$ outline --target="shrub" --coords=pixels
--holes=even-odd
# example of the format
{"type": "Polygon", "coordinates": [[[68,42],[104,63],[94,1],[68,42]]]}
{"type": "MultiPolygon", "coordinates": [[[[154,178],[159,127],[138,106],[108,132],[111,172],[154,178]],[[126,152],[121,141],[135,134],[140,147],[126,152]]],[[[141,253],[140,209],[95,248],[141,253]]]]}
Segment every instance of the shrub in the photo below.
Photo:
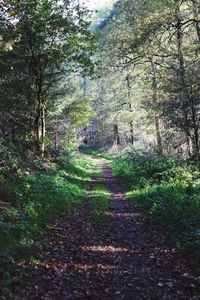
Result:
{"type": "Polygon", "coordinates": [[[165,229],[167,237],[176,244],[179,249],[188,251],[200,258],[199,252],[200,242],[200,173],[197,165],[189,161],[179,161],[173,158],[160,157],[149,155],[129,153],[113,160],[111,164],[115,175],[121,176],[125,180],[131,183],[129,185],[131,191],[126,194],[130,201],[143,209],[148,210],[153,221],[165,229]]]}
{"type": "MultiPolygon", "coordinates": [[[[24,169],[20,176],[14,180],[9,177],[5,178],[0,188],[4,193],[4,205],[0,205],[0,249],[2,262],[1,263],[0,276],[3,276],[2,273],[6,274],[9,262],[25,256],[31,256],[33,251],[40,243],[41,236],[47,229],[50,222],[63,215],[70,212],[73,208],[81,203],[85,196],[86,192],[87,181],[89,180],[93,163],[90,159],[83,156],[76,156],[72,155],[69,159],[68,163],[60,157],[56,167],[49,167],[46,169],[41,167],[38,172],[38,162],[35,167],[34,162],[28,161],[28,169],[24,169]]],[[[10,266],[8,274],[10,274],[10,270],[14,268],[10,266]]],[[[7,278],[3,278],[4,285],[7,278]]]]}

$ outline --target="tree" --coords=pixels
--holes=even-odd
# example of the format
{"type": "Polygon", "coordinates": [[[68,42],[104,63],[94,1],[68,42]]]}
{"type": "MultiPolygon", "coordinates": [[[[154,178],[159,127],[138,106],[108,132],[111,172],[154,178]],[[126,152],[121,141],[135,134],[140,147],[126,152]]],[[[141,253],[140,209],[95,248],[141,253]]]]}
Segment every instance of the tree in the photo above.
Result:
{"type": "MultiPolygon", "coordinates": [[[[5,1],[2,14],[6,16],[6,20],[12,25],[12,37],[13,43],[12,48],[9,54],[12,59],[12,73],[18,73],[19,81],[23,81],[21,85],[20,93],[22,93],[26,99],[23,103],[29,99],[34,108],[31,112],[32,116],[32,125],[31,123],[33,146],[37,154],[38,152],[42,158],[44,156],[46,131],[46,115],[48,112],[48,103],[53,100],[53,90],[55,83],[60,78],[61,74],[76,71],[79,65],[87,73],[92,72],[92,63],[91,58],[94,46],[94,39],[89,30],[89,23],[85,21],[85,16],[88,12],[80,7],[79,2],[73,1],[67,1],[59,2],[54,0],[32,1],[17,1],[5,1]]],[[[24,105],[28,107],[28,102],[24,105]]]]}
{"type": "MultiPolygon", "coordinates": [[[[186,155],[199,157],[199,90],[196,83],[198,82],[199,59],[198,55],[199,47],[199,38],[198,34],[199,26],[199,1],[134,1],[126,0],[117,2],[114,8],[115,12],[114,17],[109,19],[109,22],[105,22],[101,28],[101,41],[102,48],[105,53],[104,66],[112,72],[116,72],[116,70],[127,70],[132,67],[132,74],[137,73],[137,69],[143,66],[148,75],[148,84],[143,90],[149,93],[147,109],[152,115],[155,125],[155,134],[157,137],[157,151],[162,155],[165,139],[162,133],[166,136],[166,128],[173,127],[176,132],[182,137],[182,143],[178,146],[184,148],[187,143],[187,152],[185,148],[186,155]]],[[[173,141],[170,142],[173,150],[173,141]]]]}

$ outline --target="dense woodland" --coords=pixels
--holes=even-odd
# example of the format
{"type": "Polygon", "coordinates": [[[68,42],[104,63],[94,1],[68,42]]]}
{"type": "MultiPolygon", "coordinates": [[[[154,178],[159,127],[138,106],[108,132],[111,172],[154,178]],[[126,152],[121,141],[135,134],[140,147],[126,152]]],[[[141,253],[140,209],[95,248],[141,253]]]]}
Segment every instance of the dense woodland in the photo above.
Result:
{"type": "MultiPolygon", "coordinates": [[[[166,233],[167,242],[199,264],[200,230],[200,40],[200,0],[119,0],[109,9],[91,12],[84,4],[77,0],[35,0],[1,0],[0,5],[0,262],[0,276],[4,294],[9,289],[18,262],[23,259],[32,259],[41,245],[42,236],[48,231],[49,225],[58,217],[64,216],[81,205],[87,194],[88,184],[97,165],[96,161],[92,160],[91,155],[105,157],[115,177],[119,177],[126,187],[125,191],[129,204],[148,212],[152,222],[166,233]]],[[[105,221],[105,212],[109,209],[109,194],[105,188],[97,187],[94,193],[91,209],[93,218],[98,225],[105,221]]],[[[101,176],[102,170],[98,170],[96,177],[101,176]]]]}
{"type": "Polygon", "coordinates": [[[124,147],[129,145],[152,148],[160,154],[179,154],[186,158],[198,158],[199,154],[198,67],[200,28],[198,17],[199,11],[198,1],[147,1],[118,1],[108,16],[91,31],[88,12],[75,2],[66,1],[63,5],[46,1],[32,3],[24,1],[6,1],[1,8],[1,137],[9,147],[14,145],[19,152],[42,157],[49,151],[56,150],[73,137],[85,136],[80,130],[84,129],[89,142],[94,142],[94,147],[101,145],[110,147],[114,143],[124,147]],[[93,116],[93,121],[88,125],[88,120],[93,116]]]}
{"type": "MultiPolygon", "coordinates": [[[[180,154],[180,156],[198,158],[199,152],[198,72],[199,60],[199,23],[198,16],[199,10],[198,1],[139,1],[119,1],[114,7],[111,16],[101,23],[97,28],[99,35],[101,49],[100,56],[102,70],[103,74],[98,81],[98,99],[100,103],[97,107],[107,113],[102,123],[108,124],[113,123],[114,133],[119,134],[117,143],[126,146],[130,144],[153,148],[160,154],[180,154]]],[[[113,141],[113,135],[107,140],[113,141]]],[[[101,111],[98,115],[102,116],[101,111]]]]}

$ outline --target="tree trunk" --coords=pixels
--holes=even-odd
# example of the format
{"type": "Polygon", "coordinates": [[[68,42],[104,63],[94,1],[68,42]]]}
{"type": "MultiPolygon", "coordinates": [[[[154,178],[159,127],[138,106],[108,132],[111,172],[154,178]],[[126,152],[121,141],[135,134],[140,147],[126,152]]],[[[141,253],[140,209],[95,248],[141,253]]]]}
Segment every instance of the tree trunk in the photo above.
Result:
{"type": "Polygon", "coordinates": [[[119,144],[120,146],[120,138],[119,133],[118,126],[116,123],[114,126],[114,140],[118,146],[119,144]]]}
{"type": "Polygon", "coordinates": [[[54,139],[54,147],[55,151],[57,151],[59,146],[59,139],[58,132],[55,132],[54,139]]]}
{"type": "Polygon", "coordinates": [[[45,143],[46,129],[45,114],[45,110],[44,105],[42,105],[41,110],[41,134],[40,147],[39,151],[40,149],[40,154],[41,158],[44,158],[45,150],[45,143]]]}
{"type": "Polygon", "coordinates": [[[158,154],[162,155],[163,154],[163,150],[162,139],[160,127],[160,120],[158,115],[155,115],[155,120],[156,132],[157,144],[158,154]]]}
{"type": "Polygon", "coordinates": [[[133,121],[130,121],[130,137],[131,145],[134,145],[134,134],[133,121]]]}
{"type": "Polygon", "coordinates": [[[87,81],[85,77],[83,79],[83,88],[84,98],[86,98],[87,94],[87,81]]]}
{"type": "Polygon", "coordinates": [[[199,128],[197,118],[197,114],[196,107],[194,101],[193,95],[191,93],[190,101],[191,99],[191,104],[192,118],[194,133],[194,141],[195,151],[194,155],[199,159],[200,158],[199,139],[199,128]]]}
{"type": "Polygon", "coordinates": [[[42,159],[44,158],[45,150],[45,140],[46,130],[45,115],[45,111],[44,102],[43,104],[40,98],[38,100],[37,123],[37,128],[36,126],[37,137],[37,147],[39,155],[42,159]]]}
{"type": "Polygon", "coordinates": [[[183,98],[182,107],[184,119],[184,130],[186,138],[188,149],[188,154],[190,157],[191,153],[190,154],[191,150],[190,151],[191,145],[190,122],[188,116],[189,96],[185,78],[185,67],[183,51],[183,38],[182,27],[179,8],[177,8],[176,11],[176,25],[177,33],[176,31],[177,37],[177,43],[178,57],[179,69],[178,71],[180,80],[181,88],[183,92],[183,98]]]}
{"type": "Polygon", "coordinates": [[[8,142],[9,146],[13,145],[14,143],[14,131],[13,127],[9,127],[8,134],[8,142]]]}
{"type": "MultiPolygon", "coordinates": [[[[35,115],[35,111],[33,111],[31,110],[32,108],[30,110],[30,125],[31,141],[31,145],[30,150],[32,155],[37,155],[37,133],[36,129],[37,127],[35,115]]],[[[31,104],[32,103],[28,104],[31,105],[31,104]]]]}
{"type": "MultiPolygon", "coordinates": [[[[129,73],[126,77],[127,82],[128,96],[129,112],[132,112],[131,95],[131,85],[130,78],[131,80],[129,73]]],[[[130,140],[132,146],[134,143],[134,134],[133,121],[131,120],[129,124],[130,128],[130,140]]]]}
{"type": "Polygon", "coordinates": [[[32,145],[31,150],[33,155],[37,155],[38,150],[37,143],[37,126],[34,126],[33,124],[32,137],[32,145]]]}
{"type": "MultiPolygon", "coordinates": [[[[194,0],[192,1],[193,3],[193,12],[195,20],[198,20],[200,11],[200,2],[199,4],[198,0],[194,0]]],[[[198,39],[199,43],[200,41],[200,27],[199,23],[195,21],[194,24],[195,26],[198,39]]]]}
{"type": "MultiPolygon", "coordinates": [[[[161,155],[163,154],[162,135],[161,134],[160,124],[160,120],[159,113],[156,108],[154,115],[156,132],[157,150],[158,154],[161,155]]],[[[152,89],[153,93],[152,96],[153,104],[156,106],[158,100],[157,93],[157,81],[156,66],[153,55],[151,58],[151,71],[152,89]]]]}

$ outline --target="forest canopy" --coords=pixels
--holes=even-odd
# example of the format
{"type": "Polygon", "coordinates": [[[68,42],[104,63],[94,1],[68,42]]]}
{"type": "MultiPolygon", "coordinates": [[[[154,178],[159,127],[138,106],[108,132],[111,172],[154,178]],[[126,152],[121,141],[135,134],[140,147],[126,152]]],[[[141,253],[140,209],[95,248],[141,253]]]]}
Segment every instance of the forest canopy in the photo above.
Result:
{"type": "Polygon", "coordinates": [[[140,144],[153,147],[160,153],[180,153],[186,157],[199,157],[199,151],[199,58],[199,44],[200,40],[199,1],[127,1],[117,1],[109,17],[97,26],[101,48],[101,67],[103,76],[99,80],[99,98],[103,97],[100,113],[100,120],[102,116],[102,106],[107,114],[102,123],[113,123],[114,138],[123,145],[132,144],[140,144]]]}
{"type": "Polygon", "coordinates": [[[27,152],[42,156],[48,150],[57,148],[73,137],[79,142],[84,140],[98,148],[98,145],[111,147],[113,143],[123,147],[131,146],[152,148],[159,153],[179,154],[185,157],[199,157],[199,64],[199,43],[200,39],[199,6],[198,1],[126,1],[116,1],[110,12],[101,9],[98,13],[102,20],[98,23],[99,18],[90,25],[91,13],[76,1],[65,1],[61,3],[53,1],[6,1],[1,6],[1,112],[1,136],[8,145],[15,145],[20,152],[27,152]],[[80,114],[78,123],[72,115],[77,113],[77,105],[83,109],[83,123],[80,114]]]}

